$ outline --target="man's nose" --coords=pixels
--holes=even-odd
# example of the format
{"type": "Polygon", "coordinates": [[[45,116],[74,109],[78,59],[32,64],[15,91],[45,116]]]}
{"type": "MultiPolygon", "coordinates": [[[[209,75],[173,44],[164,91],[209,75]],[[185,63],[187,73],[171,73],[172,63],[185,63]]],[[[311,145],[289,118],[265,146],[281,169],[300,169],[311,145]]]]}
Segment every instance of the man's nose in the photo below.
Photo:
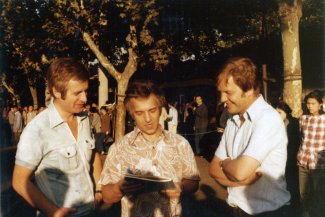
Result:
{"type": "Polygon", "coordinates": [[[227,97],[226,94],[222,93],[221,92],[220,102],[223,103],[227,101],[227,97]]]}
{"type": "Polygon", "coordinates": [[[146,122],[150,122],[151,120],[151,114],[150,116],[149,112],[145,112],[144,115],[145,120],[146,122]]]}
{"type": "Polygon", "coordinates": [[[80,98],[81,101],[86,102],[87,102],[87,96],[86,92],[82,92],[80,98]]]}

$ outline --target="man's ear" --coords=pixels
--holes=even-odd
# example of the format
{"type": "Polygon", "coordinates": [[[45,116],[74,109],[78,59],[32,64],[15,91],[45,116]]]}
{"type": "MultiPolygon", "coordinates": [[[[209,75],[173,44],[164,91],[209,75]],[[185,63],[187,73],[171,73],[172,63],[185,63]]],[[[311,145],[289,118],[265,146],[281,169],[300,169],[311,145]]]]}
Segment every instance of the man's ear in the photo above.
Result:
{"type": "Polygon", "coordinates": [[[61,98],[61,93],[59,92],[53,87],[53,93],[55,98],[61,98]]]}

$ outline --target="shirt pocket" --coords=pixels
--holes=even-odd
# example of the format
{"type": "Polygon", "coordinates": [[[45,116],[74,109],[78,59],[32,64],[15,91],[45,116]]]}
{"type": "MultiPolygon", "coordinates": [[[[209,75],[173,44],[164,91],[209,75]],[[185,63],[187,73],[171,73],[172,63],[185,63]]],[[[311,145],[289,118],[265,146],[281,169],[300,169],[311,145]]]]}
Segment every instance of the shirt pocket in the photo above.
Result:
{"type": "Polygon", "coordinates": [[[62,148],[58,150],[59,154],[59,159],[58,159],[60,163],[60,167],[62,171],[66,171],[73,170],[77,168],[79,164],[79,160],[76,148],[72,146],[67,146],[69,147],[62,148]]]}
{"type": "Polygon", "coordinates": [[[95,140],[93,139],[86,139],[84,142],[84,146],[86,159],[89,163],[90,162],[94,148],[95,148],[95,140]]]}

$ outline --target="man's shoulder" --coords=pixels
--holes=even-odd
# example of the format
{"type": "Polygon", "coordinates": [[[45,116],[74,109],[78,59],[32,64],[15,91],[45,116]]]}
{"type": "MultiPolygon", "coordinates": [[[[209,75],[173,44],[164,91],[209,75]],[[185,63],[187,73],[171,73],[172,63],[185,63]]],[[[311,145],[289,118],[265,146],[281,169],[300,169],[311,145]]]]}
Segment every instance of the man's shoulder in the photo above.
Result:
{"type": "Polygon", "coordinates": [[[130,132],[126,134],[116,143],[114,144],[117,146],[125,145],[133,143],[132,142],[132,141],[134,142],[137,136],[140,132],[137,130],[135,129],[130,132]]]}
{"type": "Polygon", "coordinates": [[[166,144],[180,148],[184,147],[189,145],[189,143],[182,135],[173,133],[165,130],[164,133],[164,141],[166,144]]]}
{"type": "Polygon", "coordinates": [[[44,130],[44,128],[50,127],[49,116],[48,110],[44,110],[44,111],[38,114],[29,122],[25,128],[25,130],[37,130],[41,129],[44,130]]]}

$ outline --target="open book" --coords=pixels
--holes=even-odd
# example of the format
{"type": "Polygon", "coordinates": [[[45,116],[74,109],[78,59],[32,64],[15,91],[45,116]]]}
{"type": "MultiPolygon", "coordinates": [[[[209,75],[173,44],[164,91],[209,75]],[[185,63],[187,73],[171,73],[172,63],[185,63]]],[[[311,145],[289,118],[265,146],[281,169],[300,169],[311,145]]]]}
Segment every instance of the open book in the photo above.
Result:
{"type": "Polygon", "coordinates": [[[125,180],[132,183],[141,184],[145,187],[144,188],[142,191],[143,192],[154,192],[162,190],[175,188],[175,185],[172,179],[168,178],[154,176],[148,175],[137,175],[128,173],[126,174],[125,175],[125,180]]]}

